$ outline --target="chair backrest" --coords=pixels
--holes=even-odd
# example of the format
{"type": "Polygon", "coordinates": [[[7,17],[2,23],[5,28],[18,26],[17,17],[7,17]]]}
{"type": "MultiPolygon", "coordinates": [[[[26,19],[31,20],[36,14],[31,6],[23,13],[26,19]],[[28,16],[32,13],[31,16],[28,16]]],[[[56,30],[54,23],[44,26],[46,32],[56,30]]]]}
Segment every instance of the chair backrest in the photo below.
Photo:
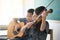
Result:
{"type": "Polygon", "coordinates": [[[50,40],[53,40],[53,30],[51,29],[50,28],[48,34],[50,34],[50,40]]]}

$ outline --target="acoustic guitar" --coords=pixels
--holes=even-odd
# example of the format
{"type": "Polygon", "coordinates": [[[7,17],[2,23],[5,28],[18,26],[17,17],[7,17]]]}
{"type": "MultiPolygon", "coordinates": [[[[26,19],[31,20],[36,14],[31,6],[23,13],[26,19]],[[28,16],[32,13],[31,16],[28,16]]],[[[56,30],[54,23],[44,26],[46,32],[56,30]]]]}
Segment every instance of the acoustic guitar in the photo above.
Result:
{"type": "Polygon", "coordinates": [[[22,34],[21,33],[16,35],[13,33],[15,26],[15,25],[19,25],[20,29],[21,28],[24,26],[24,22],[16,23],[13,21],[11,21],[8,26],[8,30],[7,35],[9,39],[11,39],[17,36],[21,37],[22,34]]]}

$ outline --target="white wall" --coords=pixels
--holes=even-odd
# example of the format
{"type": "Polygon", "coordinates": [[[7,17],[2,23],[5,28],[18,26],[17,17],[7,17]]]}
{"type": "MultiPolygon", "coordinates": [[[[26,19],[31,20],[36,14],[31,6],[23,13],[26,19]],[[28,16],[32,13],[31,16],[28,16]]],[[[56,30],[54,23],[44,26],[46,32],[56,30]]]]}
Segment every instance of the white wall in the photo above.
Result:
{"type": "Polygon", "coordinates": [[[22,0],[0,0],[0,25],[8,25],[12,18],[17,17],[22,17],[23,9],[23,5],[21,4],[23,4],[22,0]]]}
{"type": "Polygon", "coordinates": [[[27,11],[28,9],[33,8],[34,8],[34,0],[0,0],[0,25],[8,25],[11,20],[13,19],[11,18],[18,17],[16,18],[26,17],[27,11]]]}
{"type": "Polygon", "coordinates": [[[23,3],[23,17],[24,15],[25,18],[24,14],[25,16],[27,14],[27,10],[33,8],[34,10],[34,0],[24,0],[23,3]]]}
{"type": "MultiPolygon", "coordinates": [[[[48,28],[53,29],[53,40],[60,40],[60,20],[48,20],[50,27],[48,28]]],[[[46,38],[49,39],[49,38],[50,37],[46,38]]]]}

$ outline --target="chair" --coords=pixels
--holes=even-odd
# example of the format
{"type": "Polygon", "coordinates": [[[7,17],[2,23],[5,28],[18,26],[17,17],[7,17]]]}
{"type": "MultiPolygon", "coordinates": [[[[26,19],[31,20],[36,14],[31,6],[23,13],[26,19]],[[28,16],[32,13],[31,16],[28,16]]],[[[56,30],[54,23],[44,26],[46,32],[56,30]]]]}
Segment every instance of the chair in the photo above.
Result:
{"type": "Polygon", "coordinates": [[[51,29],[50,28],[48,34],[50,34],[50,40],[53,40],[53,30],[51,29]]]}

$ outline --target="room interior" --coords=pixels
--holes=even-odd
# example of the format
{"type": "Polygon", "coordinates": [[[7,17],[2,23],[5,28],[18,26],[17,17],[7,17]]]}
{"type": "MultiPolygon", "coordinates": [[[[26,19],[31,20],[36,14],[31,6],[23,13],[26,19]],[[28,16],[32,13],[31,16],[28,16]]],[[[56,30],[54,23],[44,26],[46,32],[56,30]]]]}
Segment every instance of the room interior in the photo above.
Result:
{"type": "MultiPolygon", "coordinates": [[[[0,39],[3,38],[7,39],[9,38],[5,36],[7,36],[7,28],[9,24],[12,20],[14,18],[25,18],[27,13],[26,11],[31,8],[35,8],[34,9],[39,6],[45,6],[45,7],[53,0],[0,0],[0,39]]],[[[52,14],[48,14],[47,19],[47,20],[49,23],[49,33],[46,40],[60,40],[60,31],[59,33],[60,27],[59,28],[60,24],[60,8],[59,10],[60,6],[59,2],[60,4],[60,0],[54,0],[47,8],[47,9],[51,9],[49,8],[53,9],[53,13],[52,14]]]]}

